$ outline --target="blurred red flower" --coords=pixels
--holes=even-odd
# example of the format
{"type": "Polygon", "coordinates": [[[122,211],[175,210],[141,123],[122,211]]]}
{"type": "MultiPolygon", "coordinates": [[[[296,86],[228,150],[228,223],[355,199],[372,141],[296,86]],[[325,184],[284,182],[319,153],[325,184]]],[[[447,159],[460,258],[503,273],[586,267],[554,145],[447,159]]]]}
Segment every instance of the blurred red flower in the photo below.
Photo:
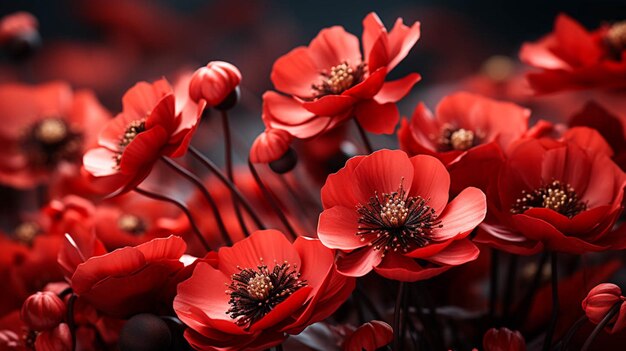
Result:
{"type": "Polygon", "coordinates": [[[174,308],[178,316],[189,328],[185,333],[186,340],[197,350],[262,350],[280,343],[286,338],[286,334],[299,334],[306,326],[329,317],[348,297],[354,288],[355,281],[337,273],[334,267],[334,259],[332,251],[325,248],[318,240],[300,237],[292,244],[277,230],[255,231],[251,236],[229,247],[219,249],[219,262],[215,264],[198,263],[190,279],[178,285],[178,293],[174,301],[174,308]]]}
{"type": "Polygon", "coordinates": [[[337,267],[340,272],[349,276],[362,276],[373,270],[387,278],[404,281],[415,281],[429,278],[453,267],[477,259],[479,251],[466,236],[484,219],[486,211],[485,195],[478,188],[466,188],[452,202],[448,203],[450,176],[441,162],[432,156],[420,155],[409,158],[403,151],[381,150],[370,155],[352,157],[340,171],[329,176],[321,192],[324,211],[319,215],[318,236],[325,246],[342,251],[337,258],[337,267]]]}
{"type": "Polygon", "coordinates": [[[398,136],[401,148],[410,155],[425,154],[435,156],[445,164],[451,174],[453,194],[469,186],[476,186],[484,190],[491,175],[495,173],[503,159],[502,152],[514,141],[526,134],[530,111],[515,104],[493,100],[479,95],[461,92],[443,98],[438,105],[434,116],[421,102],[416,108],[411,121],[403,120],[398,136]]]}
{"type": "Polygon", "coordinates": [[[18,84],[5,84],[0,86],[0,114],[4,123],[0,123],[0,141],[4,146],[4,151],[0,156],[0,183],[17,188],[31,188],[46,181],[64,165],[69,164],[73,166],[72,174],[77,174],[83,152],[96,144],[98,128],[104,124],[110,117],[109,113],[101,106],[92,93],[85,91],[74,93],[68,85],[57,82],[33,86],[18,84]]]}
{"type": "Polygon", "coordinates": [[[545,249],[578,254],[585,252],[624,248],[626,239],[617,232],[610,231],[622,210],[623,189],[626,184],[626,176],[610,158],[611,150],[602,137],[594,130],[582,127],[568,130],[562,139],[556,140],[547,138],[523,140],[511,147],[506,161],[499,173],[497,181],[493,182],[488,190],[489,213],[475,240],[515,254],[530,254],[545,249]]]}
{"type": "Polygon", "coordinates": [[[166,302],[171,300],[169,286],[176,283],[177,274],[185,267],[180,260],[186,249],[186,243],[179,237],[158,238],[134,247],[126,247],[107,253],[101,243],[93,236],[81,236],[73,237],[68,235],[65,245],[59,253],[59,263],[64,269],[74,291],[82,299],[88,302],[97,309],[107,315],[121,318],[144,312],[157,312],[161,309],[168,310],[166,302]]]}
{"type": "Polygon", "coordinates": [[[582,302],[582,307],[590,322],[595,324],[599,324],[614,306],[619,303],[620,304],[619,311],[609,322],[605,328],[606,331],[611,334],[621,331],[626,327],[626,298],[622,295],[622,291],[616,284],[604,283],[598,285],[591,289],[587,296],[582,302]]]}
{"type": "Polygon", "coordinates": [[[65,317],[66,309],[65,303],[54,293],[49,291],[42,292],[38,292],[28,297],[23,304],[21,311],[21,318],[27,326],[34,330],[41,331],[52,329],[59,325],[65,317]]]}
{"type": "Polygon", "coordinates": [[[343,351],[374,351],[387,345],[393,340],[393,330],[391,326],[384,322],[376,320],[364,324],[359,327],[345,339],[343,346],[343,351]]]}
{"type": "Polygon", "coordinates": [[[310,138],[333,128],[351,118],[356,118],[365,130],[379,134],[393,132],[399,119],[399,113],[395,103],[405,96],[420,79],[419,74],[413,73],[394,81],[385,82],[386,76],[409,52],[420,36],[420,25],[418,21],[410,27],[403,24],[402,19],[397,20],[392,30],[388,32],[376,14],[371,12],[363,21],[362,52],[359,47],[359,39],[339,26],[324,29],[311,42],[308,47],[298,47],[278,59],[273,66],[271,78],[276,89],[289,96],[282,95],[272,91],[265,93],[263,97],[264,109],[263,119],[267,129],[283,129],[295,137],[302,139],[310,138]]]}
{"type": "Polygon", "coordinates": [[[491,328],[485,334],[483,338],[483,343],[484,351],[526,351],[526,345],[523,335],[518,331],[513,331],[503,327],[499,329],[491,328]]]}
{"type": "Polygon", "coordinates": [[[153,83],[139,82],[123,96],[123,111],[105,125],[98,138],[99,147],[88,151],[84,156],[84,168],[92,176],[95,184],[110,193],[118,191],[124,192],[132,189],[146,178],[160,156],[178,157],[184,154],[205,106],[202,102],[196,109],[190,109],[190,100],[186,98],[184,104],[178,101],[172,88],[164,78],[153,83]]]}
{"type": "Polygon", "coordinates": [[[553,32],[536,42],[523,44],[520,53],[520,59],[524,62],[543,71],[536,73],[529,73],[527,77],[532,88],[538,93],[549,93],[563,90],[584,89],[621,89],[626,87],[626,22],[619,22],[609,26],[604,26],[594,31],[588,31],[573,19],[563,13],[556,18],[553,32]]]}

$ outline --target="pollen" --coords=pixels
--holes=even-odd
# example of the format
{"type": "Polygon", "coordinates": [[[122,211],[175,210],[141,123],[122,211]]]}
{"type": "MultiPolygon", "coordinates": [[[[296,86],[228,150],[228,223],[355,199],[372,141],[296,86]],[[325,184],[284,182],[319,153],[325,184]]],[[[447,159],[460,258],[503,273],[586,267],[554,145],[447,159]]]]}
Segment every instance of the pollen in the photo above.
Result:
{"type": "Polygon", "coordinates": [[[140,120],[136,120],[131,122],[126,129],[120,139],[119,144],[118,142],[119,148],[119,152],[115,156],[116,163],[118,167],[119,167],[124,149],[135,139],[137,135],[145,131],[145,119],[140,120]]]}
{"type": "Polygon", "coordinates": [[[555,180],[547,186],[536,189],[531,192],[522,191],[522,196],[515,201],[510,211],[514,214],[520,214],[532,208],[545,208],[550,209],[568,217],[571,218],[583,211],[586,210],[586,202],[581,201],[575,190],[571,185],[555,180]]]}
{"type": "Polygon", "coordinates": [[[621,55],[622,51],[626,49],[626,21],[622,21],[614,24],[610,27],[606,34],[605,39],[609,47],[613,52],[617,59],[621,59],[621,55]]]}
{"type": "Polygon", "coordinates": [[[38,224],[34,222],[29,221],[20,224],[15,230],[16,239],[23,243],[27,244],[31,244],[36,236],[41,232],[41,228],[38,224]]]}
{"type": "Polygon", "coordinates": [[[271,270],[260,257],[260,264],[254,268],[237,268],[241,271],[232,275],[231,282],[227,287],[226,294],[230,295],[229,303],[231,307],[226,313],[235,320],[237,325],[248,328],[267,314],[296,291],[307,285],[306,281],[301,279],[298,267],[287,262],[274,262],[274,266],[271,270]]]}
{"type": "Polygon", "coordinates": [[[327,95],[335,95],[340,94],[345,91],[363,81],[365,73],[365,64],[361,63],[356,66],[350,66],[348,62],[345,61],[333,67],[328,71],[320,73],[322,79],[320,83],[311,85],[317,98],[327,95]]]}
{"type": "Polygon", "coordinates": [[[50,145],[59,143],[63,141],[68,135],[68,129],[66,123],[62,119],[56,118],[46,118],[36,126],[34,132],[36,137],[41,143],[50,145]]]}
{"type": "Polygon", "coordinates": [[[126,232],[133,234],[140,234],[146,231],[146,227],[142,219],[135,215],[131,214],[124,214],[119,217],[117,224],[119,229],[126,232]]]}
{"type": "Polygon", "coordinates": [[[399,251],[404,252],[428,245],[433,229],[442,228],[441,221],[437,219],[437,215],[434,209],[427,205],[428,200],[418,196],[408,196],[401,183],[396,192],[379,194],[375,193],[366,205],[358,204],[357,211],[359,215],[357,235],[361,237],[360,241],[370,240],[368,244],[376,250],[381,250],[384,257],[389,250],[395,252],[399,251]]]}
{"type": "Polygon", "coordinates": [[[442,130],[438,142],[442,151],[456,150],[460,151],[464,151],[476,145],[477,137],[474,131],[462,128],[456,129],[450,126],[445,126],[442,130]]]}

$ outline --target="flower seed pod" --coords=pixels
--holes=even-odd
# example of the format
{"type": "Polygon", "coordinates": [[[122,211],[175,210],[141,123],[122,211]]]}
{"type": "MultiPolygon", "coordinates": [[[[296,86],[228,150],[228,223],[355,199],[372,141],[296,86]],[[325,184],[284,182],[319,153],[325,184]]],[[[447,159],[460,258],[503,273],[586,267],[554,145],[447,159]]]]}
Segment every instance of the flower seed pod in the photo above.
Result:
{"type": "Polygon", "coordinates": [[[189,87],[189,94],[191,99],[196,102],[204,99],[209,107],[214,107],[220,110],[227,110],[233,107],[239,101],[239,91],[238,87],[242,79],[240,71],[233,65],[229,63],[221,61],[213,61],[208,63],[205,67],[199,68],[192,76],[189,87]]]}
{"type": "Polygon", "coordinates": [[[38,331],[45,331],[56,327],[62,322],[66,312],[66,307],[63,301],[55,294],[49,291],[38,292],[28,297],[23,304],[21,312],[21,319],[31,328],[38,331]]]}

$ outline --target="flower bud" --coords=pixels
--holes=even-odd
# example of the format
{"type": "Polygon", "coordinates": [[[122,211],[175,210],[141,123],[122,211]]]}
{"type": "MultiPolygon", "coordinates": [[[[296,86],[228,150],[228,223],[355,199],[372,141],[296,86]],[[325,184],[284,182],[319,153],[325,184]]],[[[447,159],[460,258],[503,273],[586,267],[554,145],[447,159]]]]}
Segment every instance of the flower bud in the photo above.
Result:
{"type": "Polygon", "coordinates": [[[41,44],[41,39],[38,30],[38,23],[36,18],[27,12],[19,12],[3,17],[0,21],[0,44],[13,59],[25,59],[37,50],[41,44]]]}
{"type": "Polygon", "coordinates": [[[67,324],[63,323],[51,330],[44,331],[38,334],[35,343],[35,349],[38,351],[72,351],[72,338],[70,330],[67,324]]]}
{"type": "Polygon", "coordinates": [[[191,79],[189,87],[189,94],[191,99],[197,103],[201,99],[206,100],[208,106],[217,108],[221,110],[226,110],[231,108],[237,103],[239,95],[238,87],[242,79],[241,74],[235,66],[229,63],[221,61],[211,61],[206,66],[196,70],[191,79]]]}
{"type": "Polygon", "coordinates": [[[526,346],[525,339],[519,331],[512,331],[506,328],[494,329],[496,328],[490,328],[485,334],[483,338],[483,347],[485,351],[526,351],[526,346]]]}
{"type": "MultiPolygon", "coordinates": [[[[598,285],[591,290],[582,302],[582,307],[589,321],[595,324],[600,323],[613,307],[618,303],[622,303],[621,309],[626,310],[626,304],[624,304],[626,298],[621,295],[622,293],[621,289],[616,285],[608,283],[604,283],[598,285]]],[[[607,325],[606,331],[609,333],[613,333],[623,329],[626,324],[626,313],[623,313],[621,310],[607,325]]]]}
{"type": "Polygon", "coordinates": [[[23,304],[21,312],[21,318],[29,328],[39,331],[49,330],[60,324],[65,315],[66,307],[62,300],[55,294],[49,291],[38,292],[28,297],[23,304]]]}
{"type": "Polygon", "coordinates": [[[374,351],[387,345],[393,340],[393,330],[391,326],[386,323],[381,321],[374,320],[364,324],[355,330],[351,335],[347,337],[343,345],[343,351],[359,351],[363,350],[370,351],[374,351]]]}
{"type": "Polygon", "coordinates": [[[287,153],[291,145],[292,137],[288,132],[280,129],[268,129],[255,139],[250,151],[250,160],[254,163],[268,163],[279,160],[284,155],[287,153]]]}

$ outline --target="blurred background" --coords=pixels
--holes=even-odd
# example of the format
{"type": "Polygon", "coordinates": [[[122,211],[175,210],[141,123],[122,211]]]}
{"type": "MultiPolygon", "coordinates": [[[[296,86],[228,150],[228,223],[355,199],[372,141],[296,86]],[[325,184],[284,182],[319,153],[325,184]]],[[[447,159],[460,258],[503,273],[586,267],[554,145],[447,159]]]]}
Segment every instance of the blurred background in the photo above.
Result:
{"type": "MultiPolygon", "coordinates": [[[[603,23],[625,19],[626,1],[620,0],[568,1],[564,0],[511,2],[495,0],[466,1],[456,0],[314,1],[265,0],[259,1],[233,0],[88,0],[37,0],[15,1],[2,0],[0,4],[0,16],[17,11],[29,11],[38,18],[43,42],[42,50],[26,63],[17,64],[0,57],[0,82],[17,81],[36,83],[53,80],[69,81],[75,89],[93,89],[103,104],[115,114],[120,110],[122,94],[138,80],[153,80],[165,75],[172,82],[181,74],[192,70],[213,60],[226,60],[238,66],[244,76],[242,106],[232,119],[243,121],[235,133],[240,145],[240,157],[244,157],[254,138],[263,128],[260,117],[260,97],[265,90],[272,88],[269,77],[273,62],[294,47],[307,44],[324,26],[341,25],[359,37],[362,30],[361,21],[369,11],[376,11],[389,29],[398,16],[411,25],[415,20],[422,22],[422,37],[410,54],[389,77],[394,78],[416,71],[422,74],[423,79],[400,105],[402,115],[410,115],[416,103],[423,100],[432,108],[444,94],[457,90],[471,90],[524,104],[526,93],[517,54],[522,42],[537,39],[551,30],[555,16],[562,11],[581,21],[587,28],[595,28],[603,23]],[[514,81],[515,84],[492,84],[495,82],[514,81]]],[[[548,118],[561,112],[547,109],[538,116],[548,118]]]]}

